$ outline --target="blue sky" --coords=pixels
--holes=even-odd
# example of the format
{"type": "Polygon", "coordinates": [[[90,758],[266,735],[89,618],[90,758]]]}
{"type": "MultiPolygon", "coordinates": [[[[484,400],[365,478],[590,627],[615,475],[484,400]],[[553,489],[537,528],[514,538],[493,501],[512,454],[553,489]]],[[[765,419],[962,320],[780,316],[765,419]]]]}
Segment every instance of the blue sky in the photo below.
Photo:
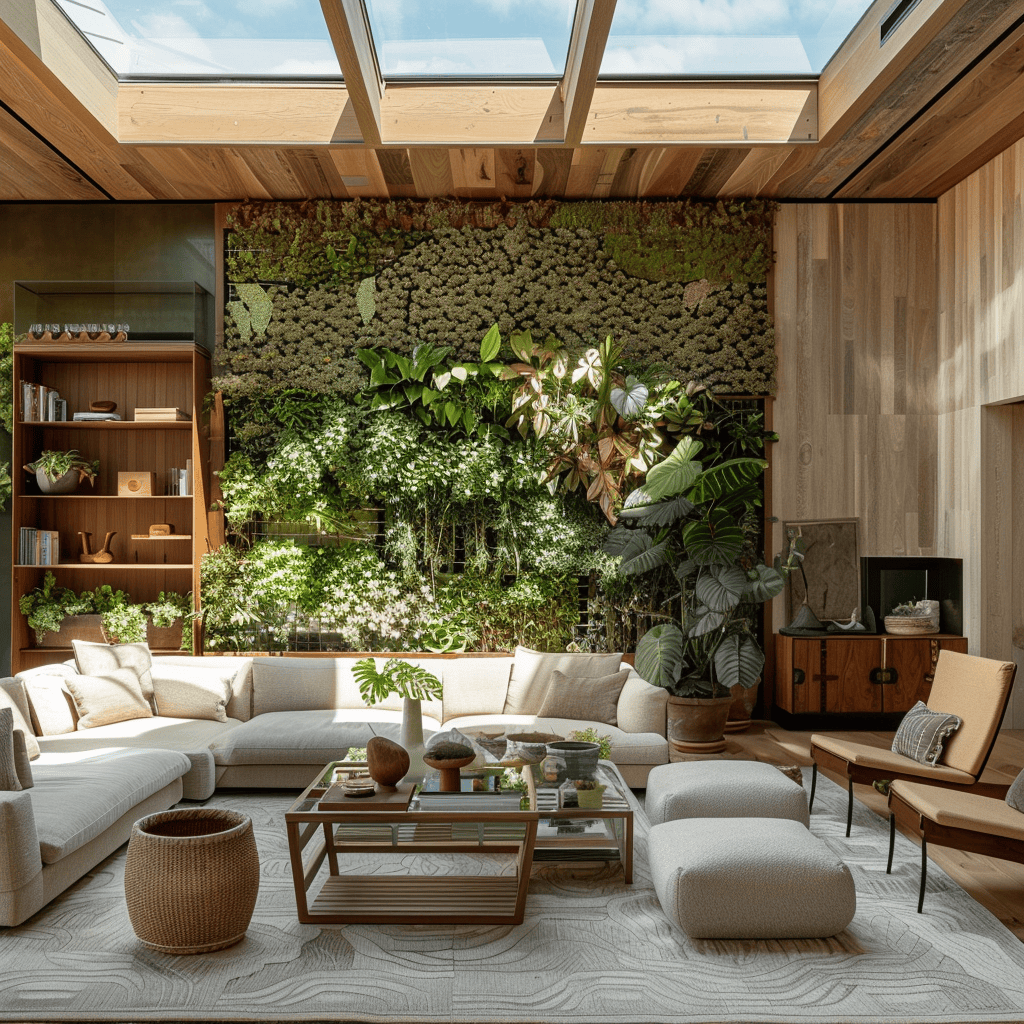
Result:
{"type": "MultiPolygon", "coordinates": [[[[174,72],[176,52],[182,61],[181,70],[195,73],[338,74],[318,0],[163,0],[159,3],[132,0],[57,0],[70,17],[87,30],[99,50],[120,72],[174,72]],[[108,13],[121,32],[111,31],[108,13]]],[[[602,73],[704,74],[818,72],[868,6],[868,0],[619,0],[602,73]]],[[[457,74],[561,74],[576,0],[367,0],[372,26],[386,73],[457,74]]]]}

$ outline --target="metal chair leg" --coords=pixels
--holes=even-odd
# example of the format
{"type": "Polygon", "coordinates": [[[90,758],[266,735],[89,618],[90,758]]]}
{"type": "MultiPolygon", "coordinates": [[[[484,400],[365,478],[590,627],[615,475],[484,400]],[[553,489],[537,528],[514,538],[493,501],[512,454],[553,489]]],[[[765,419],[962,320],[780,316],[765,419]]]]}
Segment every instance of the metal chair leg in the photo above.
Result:
{"type": "Polygon", "coordinates": [[[812,765],[812,778],[810,794],[809,798],[808,811],[810,813],[813,807],[817,777],[818,767],[816,761],[812,765]]]}
{"type": "Polygon", "coordinates": [[[847,816],[846,837],[849,837],[851,833],[853,806],[853,784],[852,779],[848,779],[848,803],[847,816]]]}
{"type": "Polygon", "coordinates": [[[891,871],[894,853],[894,848],[896,829],[895,815],[890,812],[889,819],[889,846],[886,872],[888,875],[891,871]]]}
{"type": "Polygon", "coordinates": [[[917,912],[922,913],[923,902],[925,893],[927,869],[927,843],[926,839],[923,835],[921,838],[921,853],[922,857],[921,864],[921,875],[919,897],[917,912]]]}

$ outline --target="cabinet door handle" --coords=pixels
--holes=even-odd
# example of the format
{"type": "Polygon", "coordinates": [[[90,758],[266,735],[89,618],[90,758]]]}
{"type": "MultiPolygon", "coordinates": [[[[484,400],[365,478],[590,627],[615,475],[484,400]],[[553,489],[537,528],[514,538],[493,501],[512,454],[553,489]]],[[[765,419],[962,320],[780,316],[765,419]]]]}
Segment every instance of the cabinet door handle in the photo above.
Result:
{"type": "Polygon", "coordinates": [[[895,685],[899,679],[898,672],[895,668],[874,668],[869,673],[869,678],[872,683],[878,685],[895,685]]]}
{"type": "Polygon", "coordinates": [[[793,685],[802,685],[805,681],[805,671],[799,668],[795,668],[793,671],[793,685]]]}

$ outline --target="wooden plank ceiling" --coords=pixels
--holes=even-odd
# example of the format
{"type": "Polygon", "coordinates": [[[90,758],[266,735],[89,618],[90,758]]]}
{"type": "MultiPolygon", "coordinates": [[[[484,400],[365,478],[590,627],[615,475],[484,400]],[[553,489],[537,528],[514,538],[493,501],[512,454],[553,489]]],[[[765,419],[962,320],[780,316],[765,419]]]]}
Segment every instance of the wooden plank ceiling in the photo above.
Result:
{"type": "Polygon", "coordinates": [[[1024,3],[1005,0],[922,0],[882,47],[877,26],[892,0],[877,0],[818,80],[758,82],[605,82],[596,78],[615,0],[580,0],[564,80],[553,85],[457,84],[386,85],[379,79],[358,0],[320,0],[347,84],[233,84],[118,82],[50,0],[0,0],[0,200],[212,200],[380,197],[557,198],[768,197],[782,199],[934,198],[1024,135],[1024,3]]]}

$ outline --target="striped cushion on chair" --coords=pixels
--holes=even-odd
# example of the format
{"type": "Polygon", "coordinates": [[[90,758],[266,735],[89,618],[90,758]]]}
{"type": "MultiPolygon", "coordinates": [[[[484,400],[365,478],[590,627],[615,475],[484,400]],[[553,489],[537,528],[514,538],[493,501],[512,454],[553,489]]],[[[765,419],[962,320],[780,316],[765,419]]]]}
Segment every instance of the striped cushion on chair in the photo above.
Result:
{"type": "Polygon", "coordinates": [[[958,729],[962,723],[961,719],[956,715],[933,711],[924,702],[918,701],[905,715],[900,724],[893,741],[892,750],[923,764],[935,765],[941,755],[944,741],[958,729]]]}

